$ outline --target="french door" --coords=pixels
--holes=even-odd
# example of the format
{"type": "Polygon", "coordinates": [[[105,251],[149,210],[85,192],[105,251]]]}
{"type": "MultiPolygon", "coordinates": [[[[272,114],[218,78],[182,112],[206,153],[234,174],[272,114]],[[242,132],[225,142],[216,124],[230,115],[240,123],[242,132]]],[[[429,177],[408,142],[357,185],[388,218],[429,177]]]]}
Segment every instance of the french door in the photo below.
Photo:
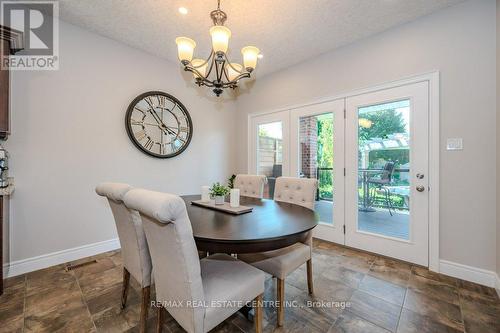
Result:
{"type": "Polygon", "coordinates": [[[346,99],[346,139],[345,143],[346,187],[345,223],[346,227],[345,244],[357,248],[418,264],[428,267],[428,222],[429,204],[428,199],[429,177],[428,167],[429,135],[429,83],[426,81],[351,97],[346,99]]]}
{"type": "Polygon", "coordinates": [[[344,115],[344,98],[334,101],[293,109],[290,113],[290,157],[290,175],[296,177],[317,178],[319,186],[316,196],[315,211],[319,214],[320,223],[314,231],[316,237],[339,243],[344,245],[344,115]]]}
{"type": "Polygon", "coordinates": [[[249,124],[249,173],[267,175],[266,197],[273,198],[275,179],[280,176],[318,178],[319,187],[316,196],[315,210],[321,221],[315,231],[315,237],[418,264],[428,267],[428,226],[429,204],[428,200],[429,102],[429,81],[424,81],[322,103],[264,115],[251,116],[249,124]]]}
{"type": "Polygon", "coordinates": [[[264,190],[264,197],[272,200],[274,193],[274,186],[277,177],[289,175],[289,163],[290,127],[289,118],[290,116],[288,111],[282,111],[269,114],[254,116],[250,118],[249,127],[249,165],[248,167],[249,173],[267,176],[268,180],[264,190]]]}

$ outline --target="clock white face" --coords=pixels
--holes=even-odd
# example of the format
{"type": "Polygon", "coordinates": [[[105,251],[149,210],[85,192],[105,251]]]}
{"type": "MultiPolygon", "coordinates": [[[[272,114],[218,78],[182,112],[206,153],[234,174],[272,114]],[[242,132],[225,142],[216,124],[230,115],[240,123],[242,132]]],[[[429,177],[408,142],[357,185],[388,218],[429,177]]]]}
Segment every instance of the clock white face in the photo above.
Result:
{"type": "Polygon", "coordinates": [[[189,144],[192,136],[192,124],[190,116],[188,112],[181,102],[172,96],[162,92],[155,91],[142,94],[133,100],[127,111],[126,118],[126,126],[128,135],[134,144],[142,151],[149,155],[160,158],[166,158],[173,157],[184,151],[189,144]]]}

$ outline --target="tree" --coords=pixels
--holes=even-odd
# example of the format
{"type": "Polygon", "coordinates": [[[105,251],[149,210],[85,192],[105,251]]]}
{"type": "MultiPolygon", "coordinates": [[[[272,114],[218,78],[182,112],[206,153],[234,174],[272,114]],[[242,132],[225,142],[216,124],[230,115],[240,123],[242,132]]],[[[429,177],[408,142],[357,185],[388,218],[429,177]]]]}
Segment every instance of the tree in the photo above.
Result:
{"type": "Polygon", "coordinates": [[[325,168],[331,168],[333,165],[333,122],[331,118],[324,119],[318,120],[317,127],[318,125],[318,138],[317,163],[318,167],[325,168]]]}
{"type": "Polygon", "coordinates": [[[386,110],[368,113],[359,116],[359,118],[363,118],[371,121],[372,125],[368,128],[360,126],[359,131],[359,139],[363,141],[369,140],[373,138],[380,138],[384,139],[388,137],[388,135],[396,133],[405,133],[406,129],[405,122],[401,113],[398,113],[393,109],[389,110],[386,110]]]}

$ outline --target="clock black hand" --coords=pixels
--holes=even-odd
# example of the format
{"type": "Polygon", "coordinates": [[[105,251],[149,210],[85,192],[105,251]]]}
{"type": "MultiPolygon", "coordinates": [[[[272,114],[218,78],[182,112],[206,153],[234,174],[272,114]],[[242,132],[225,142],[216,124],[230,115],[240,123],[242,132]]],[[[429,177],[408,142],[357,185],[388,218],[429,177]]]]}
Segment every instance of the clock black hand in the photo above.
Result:
{"type": "Polygon", "coordinates": [[[166,132],[165,133],[166,127],[155,112],[150,109],[148,109],[149,112],[153,117],[158,124],[157,126],[160,128],[163,133],[168,134],[168,131],[166,132]]]}

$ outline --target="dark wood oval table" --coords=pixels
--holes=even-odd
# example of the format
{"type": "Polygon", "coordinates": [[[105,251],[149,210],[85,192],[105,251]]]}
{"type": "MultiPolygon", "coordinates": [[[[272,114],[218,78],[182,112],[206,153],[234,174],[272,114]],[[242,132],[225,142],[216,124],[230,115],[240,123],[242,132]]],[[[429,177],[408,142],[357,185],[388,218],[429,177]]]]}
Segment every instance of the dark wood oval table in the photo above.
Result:
{"type": "Polygon", "coordinates": [[[317,213],[302,206],[270,200],[245,197],[240,197],[240,205],[254,207],[252,212],[236,215],[193,205],[192,201],[201,199],[200,195],[181,196],[185,202],[192,227],[195,241],[199,251],[227,253],[249,253],[269,251],[285,247],[306,239],[309,232],[317,225],[319,218],[317,213]]]}

